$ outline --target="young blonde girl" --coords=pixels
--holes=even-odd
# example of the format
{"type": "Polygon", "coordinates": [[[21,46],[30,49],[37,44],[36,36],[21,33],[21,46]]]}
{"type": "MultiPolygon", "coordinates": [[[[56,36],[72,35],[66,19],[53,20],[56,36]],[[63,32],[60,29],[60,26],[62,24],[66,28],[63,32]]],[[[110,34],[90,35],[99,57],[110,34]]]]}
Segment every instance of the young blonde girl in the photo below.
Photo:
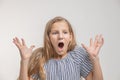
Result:
{"type": "Polygon", "coordinates": [[[90,45],[89,47],[82,44],[83,47],[81,47],[77,46],[71,24],[64,18],[62,17],[56,17],[52,19],[46,24],[46,26],[44,34],[44,43],[43,47],[37,48],[36,50],[32,51],[34,47],[34,45],[32,45],[29,49],[26,45],[24,39],[21,39],[22,43],[16,36],[13,40],[14,43],[18,48],[20,52],[21,58],[21,62],[20,71],[19,80],[80,80],[81,76],[85,78],[87,80],[103,80],[102,72],[99,61],[99,56],[98,58],[99,51],[102,46],[104,42],[102,35],[98,35],[96,36],[94,42],[91,38],[90,41],[90,45]]]}

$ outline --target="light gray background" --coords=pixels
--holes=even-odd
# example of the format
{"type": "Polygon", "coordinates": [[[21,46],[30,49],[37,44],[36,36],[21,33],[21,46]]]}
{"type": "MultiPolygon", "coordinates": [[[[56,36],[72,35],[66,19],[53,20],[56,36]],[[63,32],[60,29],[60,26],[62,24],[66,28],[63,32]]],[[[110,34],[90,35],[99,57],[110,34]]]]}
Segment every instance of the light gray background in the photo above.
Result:
{"type": "Polygon", "coordinates": [[[43,34],[46,22],[50,19],[56,16],[62,16],[68,19],[71,23],[75,32],[77,41],[79,45],[83,42],[87,45],[89,45],[89,41],[90,37],[94,38],[96,34],[103,34],[103,35],[105,39],[105,43],[101,50],[100,55],[99,53],[102,70],[103,70],[104,80],[120,80],[120,35],[119,37],[120,31],[120,0],[0,0],[0,80],[15,80],[18,76],[19,72],[20,60],[19,52],[15,45],[13,44],[12,39],[16,36],[20,38],[24,38],[26,40],[26,44],[29,46],[32,44],[36,45],[36,48],[42,46],[43,38],[43,34]]]}

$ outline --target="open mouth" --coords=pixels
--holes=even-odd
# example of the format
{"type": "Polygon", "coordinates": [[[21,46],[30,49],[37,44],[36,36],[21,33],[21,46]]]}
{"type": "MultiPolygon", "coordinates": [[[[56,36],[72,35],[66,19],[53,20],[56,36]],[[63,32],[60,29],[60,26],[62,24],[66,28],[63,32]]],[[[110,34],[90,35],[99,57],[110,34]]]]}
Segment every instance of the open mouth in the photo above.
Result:
{"type": "Polygon", "coordinates": [[[58,47],[61,48],[65,47],[64,46],[64,44],[65,43],[62,42],[58,43],[58,47]]]}

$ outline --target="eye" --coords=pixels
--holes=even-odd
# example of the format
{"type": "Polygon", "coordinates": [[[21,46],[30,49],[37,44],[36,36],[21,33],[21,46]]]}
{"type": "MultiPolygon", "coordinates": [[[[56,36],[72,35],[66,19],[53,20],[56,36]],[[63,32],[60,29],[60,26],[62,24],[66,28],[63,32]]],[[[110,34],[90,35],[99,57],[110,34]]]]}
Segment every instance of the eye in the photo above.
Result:
{"type": "Polygon", "coordinates": [[[64,34],[67,34],[69,32],[65,31],[64,30],[64,34]]]}
{"type": "Polygon", "coordinates": [[[52,32],[53,36],[54,35],[58,34],[57,30],[56,32],[52,32]]]}

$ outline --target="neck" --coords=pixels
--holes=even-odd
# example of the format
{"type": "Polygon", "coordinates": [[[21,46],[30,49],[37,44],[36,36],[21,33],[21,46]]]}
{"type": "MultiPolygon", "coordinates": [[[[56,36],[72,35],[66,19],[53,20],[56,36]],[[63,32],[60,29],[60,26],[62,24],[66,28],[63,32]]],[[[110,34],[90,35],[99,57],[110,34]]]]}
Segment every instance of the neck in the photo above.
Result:
{"type": "Polygon", "coordinates": [[[55,54],[54,59],[62,59],[67,56],[67,53],[66,53],[62,55],[60,55],[56,53],[56,56],[55,54]]]}

